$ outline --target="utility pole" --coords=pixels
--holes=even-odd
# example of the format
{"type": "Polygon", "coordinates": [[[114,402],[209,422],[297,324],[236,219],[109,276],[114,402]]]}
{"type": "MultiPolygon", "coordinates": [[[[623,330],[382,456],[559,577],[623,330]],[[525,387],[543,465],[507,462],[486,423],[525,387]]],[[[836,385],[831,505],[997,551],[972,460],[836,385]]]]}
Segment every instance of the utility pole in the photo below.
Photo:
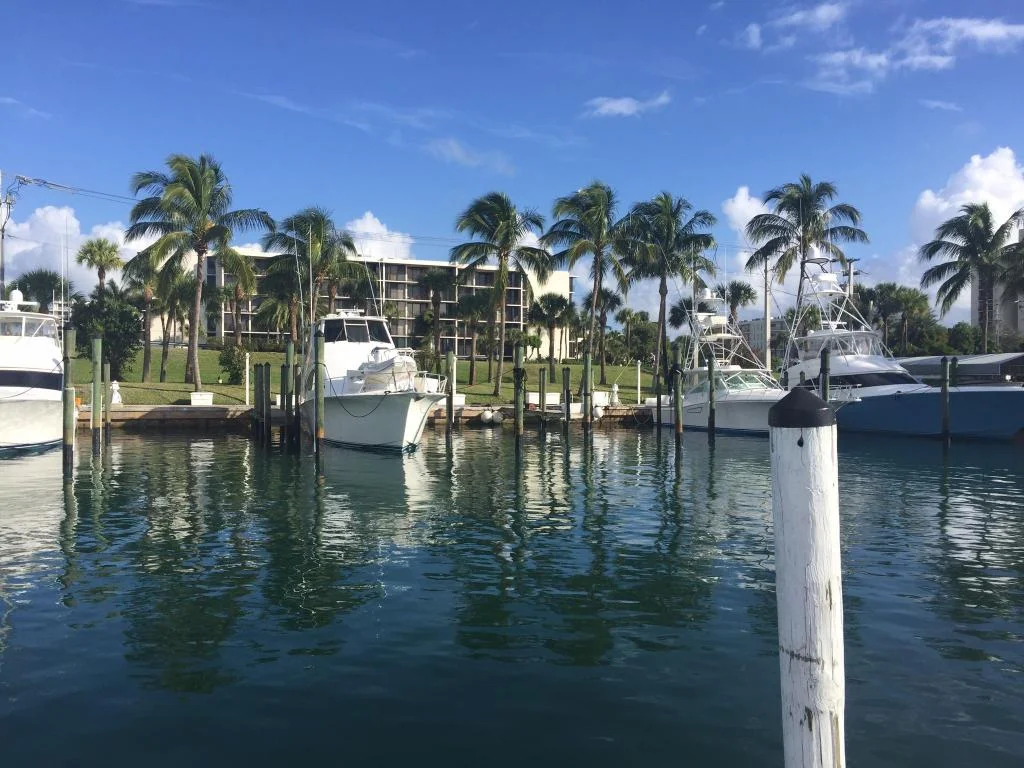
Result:
{"type": "Polygon", "coordinates": [[[5,232],[6,226],[11,214],[11,209],[13,202],[10,194],[4,191],[3,186],[2,170],[0,170],[0,300],[3,300],[6,296],[4,249],[5,232]]]}

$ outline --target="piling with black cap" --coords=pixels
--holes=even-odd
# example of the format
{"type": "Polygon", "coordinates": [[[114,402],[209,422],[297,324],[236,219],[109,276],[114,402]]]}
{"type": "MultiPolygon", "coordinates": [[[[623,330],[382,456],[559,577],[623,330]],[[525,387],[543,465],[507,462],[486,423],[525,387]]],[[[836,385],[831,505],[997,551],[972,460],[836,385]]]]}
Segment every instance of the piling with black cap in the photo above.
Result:
{"type": "Polygon", "coordinates": [[[820,391],[821,398],[827,403],[830,399],[830,349],[827,345],[822,348],[820,355],[820,371],[819,375],[820,391]]]}
{"type": "Polygon", "coordinates": [[[845,676],[837,453],[835,415],[829,405],[809,389],[797,387],[771,408],[769,414],[776,581],[784,754],[786,768],[817,766],[835,768],[845,765],[845,676]]]}
{"type": "Polygon", "coordinates": [[[589,430],[593,418],[592,385],[591,354],[587,351],[583,353],[582,390],[582,408],[583,426],[585,430],[589,430]]]}
{"type": "Polygon", "coordinates": [[[514,367],[513,371],[514,391],[514,417],[515,435],[517,440],[522,436],[524,427],[525,389],[524,350],[522,343],[516,343],[514,350],[514,367]]]}
{"type": "Polygon", "coordinates": [[[707,427],[708,437],[711,442],[715,439],[716,427],[716,391],[715,372],[716,368],[714,354],[708,354],[707,362],[708,378],[708,416],[707,427]]]}
{"type": "Polygon", "coordinates": [[[941,367],[941,435],[944,440],[948,441],[950,436],[950,382],[951,374],[950,363],[947,357],[943,356],[940,361],[941,367]]]}
{"type": "Polygon", "coordinates": [[[325,438],[325,374],[324,370],[325,342],[323,328],[318,328],[315,335],[314,373],[315,407],[315,421],[314,444],[315,451],[318,457],[322,449],[322,444],[325,438]]]}

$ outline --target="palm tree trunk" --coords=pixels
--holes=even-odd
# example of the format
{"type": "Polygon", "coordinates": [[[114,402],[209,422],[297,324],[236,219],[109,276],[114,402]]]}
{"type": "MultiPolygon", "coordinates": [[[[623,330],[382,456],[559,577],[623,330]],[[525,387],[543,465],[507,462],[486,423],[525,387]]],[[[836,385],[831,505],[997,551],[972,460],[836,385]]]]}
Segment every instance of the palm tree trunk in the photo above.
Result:
{"type": "Polygon", "coordinates": [[[488,323],[488,357],[487,382],[491,383],[493,379],[493,367],[495,335],[495,320],[492,312],[492,315],[488,323]]]}
{"type": "Polygon", "coordinates": [[[97,269],[98,275],[98,298],[101,304],[104,299],[104,288],[106,272],[104,268],[101,267],[97,269]]]}
{"type": "Polygon", "coordinates": [[[503,290],[499,302],[500,316],[498,352],[497,365],[497,375],[494,384],[493,395],[496,397],[500,395],[500,389],[503,372],[504,354],[506,334],[506,294],[503,290]]]}
{"type": "Polygon", "coordinates": [[[432,302],[435,321],[434,346],[435,368],[435,373],[441,374],[441,335],[442,331],[441,312],[441,298],[439,293],[435,292],[432,297],[432,302]]]}
{"type": "Polygon", "coordinates": [[[152,350],[151,339],[152,313],[151,308],[151,300],[145,302],[144,309],[144,349],[142,379],[143,384],[151,382],[151,354],[152,350]]]}
{"type": "Polygon", "coordinates": [[[552,384],[556,383],[556,373],[554,356],[555,354],[555,323],[549,323],[548,327],[549,339],[549,377],[552,384]]]}
{"type": "Polygon", "coordinates": [[[599,384],[602,386],[607,386],[606,375],[605,345],[606,327],[607,317],[603,312],[600,318],[599,341],[600,371],[600,377],[599,384]]]}
{"type": "Polygon", "coordinates": [[[240,347],[242,345],[241,334],[241,305],[244,298],[236,292],[233,304],[234,326],[235,343],[236,347],[240,347]]]}
{"type": "Polygon", "coordinates": [[[206,248],[196,248],[197,258],[195,293],[189,327],[189,343],[188,352],[192,368],[191,373],[195,391],[202,391],[202,385],[198,354],[198,343],[200,324],[203,318],[203,290],[206,267],[206,248]]]}
{"type": "Polygon", "coordinates": [[[162,383],[166,382],[167,364],[169,353],[170,338],[173,333],[174,318],[171,316],[165,319],[161,314],[162,334],[162,348],[159,381],[162,383]]]}
{"type": "Polygon", "coordinates": [[[470,358],[469,381],[470,385],[476,385],[476,359],[477,337],[476,327],[470,328],[471,340],[470,358]]]}
{"type": "Polygon", "coordinates": [[[596,269],[597,265],[595,262],[595,273],[592,294],[591,310],[589,321],[588,344],[588,350],[592,360],[594,348],[594,338],[595,324],[597,317],[597,309],[598,297],[601,286],[601,272],[596,269]]]}
{"type": "Polygon", "coordinates": [[[297,300],[293,295],[289,301],[289,316],[290,330],[293,338],[298,338],[298,311],[297,300]]]}

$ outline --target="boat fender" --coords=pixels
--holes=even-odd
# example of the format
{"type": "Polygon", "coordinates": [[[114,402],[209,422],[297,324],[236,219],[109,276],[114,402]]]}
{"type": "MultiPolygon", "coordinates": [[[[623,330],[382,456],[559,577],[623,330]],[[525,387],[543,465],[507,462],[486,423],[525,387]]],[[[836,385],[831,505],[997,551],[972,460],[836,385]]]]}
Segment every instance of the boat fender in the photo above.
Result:
{"type": "Polygon", "coordinates": [[[599,420],[603,418],[604,412],[603,408],[600,406],[598,406],[593,409],[593,415],[594,419],[599,420]]]}
{"type": "Polygon", "coordinates": [[[499,411],[495,411],[492,415],[492,423],[496,425],[500,425],[504,419],[504,415],[499,411]]]}
{"type": "Polygon", "coordinates": [[[481,412],[480,417],[480,421],[484,424],[489,424],[492,422],[493,414],[489,409],[481,412]]]}

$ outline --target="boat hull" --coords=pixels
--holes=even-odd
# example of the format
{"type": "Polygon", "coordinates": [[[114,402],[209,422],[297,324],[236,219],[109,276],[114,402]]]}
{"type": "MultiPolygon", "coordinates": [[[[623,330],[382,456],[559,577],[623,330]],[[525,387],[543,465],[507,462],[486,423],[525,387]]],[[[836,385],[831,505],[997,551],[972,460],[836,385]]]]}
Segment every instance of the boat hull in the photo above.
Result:
{"type": "Polygon", "coordinates": [[[39,397],[13,397],[18,391],[7,393],[5,388],[0,388],[0,455],[51,448],[61,444],[63,425],[62,404],[59,391],[55,397],[50,397],[50,391],[44,390],[39,397]]]}
{"type": "MultiPolygon", "coordinates": [[[[768,411],[787,393],[780,391],[766,391],[747,393],[722,393],[716,398],[715,419],[715,432],[747,435],[768,436],[768,411]]],[[[683,405],[683,429],[698,430],[707,430],[708,426],[709,405],[706,397],[695,396],[692,392],[685,397],[683,405]]],[[[670,399],[668,406],[662,405],[662,424],[667,425],[674,425],[674,415],[670,399]]]]}
{"type": "MultiPolygon", "coordinates": [[[[380,392],[343,395],[324,398],[324,438],[327,442],[341,446],[388,451],[413,451],[419,444],[429,413],[445,399],[445,395],[440,393],[400,392],[380,392]]],[[[314,401],[308,400],[302,404],[303,416],[307,430],[312,431],[314,401]]]]}
{"type": "MultiPolygon", "coordinates": [[[[906,435],[922,437],[942,437],[942,397],[940,388],[923,387],[913,391],[878,394],[858,392],[859,401],[844,404],[836,410],[839,431],[906,435]]],[[[1011,440],[1024,438],[1024,387],[961,387],[951,389],[949,399],[950,437],[964,439],[1011,440]]]]}

